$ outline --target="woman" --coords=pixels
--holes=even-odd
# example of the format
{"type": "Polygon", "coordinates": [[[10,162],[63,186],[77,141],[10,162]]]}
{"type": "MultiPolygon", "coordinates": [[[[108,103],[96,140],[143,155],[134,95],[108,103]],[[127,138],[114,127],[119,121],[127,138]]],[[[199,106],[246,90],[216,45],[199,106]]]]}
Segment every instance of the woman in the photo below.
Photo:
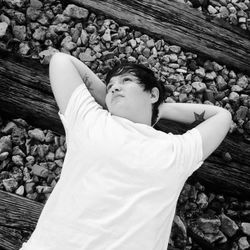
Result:
{"type": "Polygon", "coordinates": [[[125,64],[114,68],[107,76],[107,86],[84,64],[76,58],[59,52],[53,56],[50,63],[50,77],[52,89],[57,103],[60,109],[59,114],[66,132],[67,151],[60,179],[47,202],[40,217],[36,228],[28,242],[24,244],[22,250],[124,250],[166,250],[178,197],[186,180],[218,146],[227,134],[231,121],[231,116],[229,112],[222,108],[210,105],[174,103],[163,103],[164,95],[163,86],[156,80],[152,71],[140,65],[134,64],[125,64]],[[160,119],[168,119],[184,123],[193,123],[197,114],[203,117],[203,122],[182,135],[176,135],[164,133],[153,128],[154,124],[160,119]]]}

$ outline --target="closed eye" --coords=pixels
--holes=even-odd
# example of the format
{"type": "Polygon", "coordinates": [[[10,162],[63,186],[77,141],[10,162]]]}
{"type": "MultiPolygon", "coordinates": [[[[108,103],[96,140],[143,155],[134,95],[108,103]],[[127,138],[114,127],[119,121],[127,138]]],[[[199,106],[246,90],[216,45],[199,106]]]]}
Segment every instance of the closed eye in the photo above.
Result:
{"type": "Polygon", "coordinates": [[[125,77],[123,80],[123,82],[131,81],[133,80],[129,77],[125,77]]]}
{"type": "Polygon", "coordinates": [[[108,92],[113,85],[114,84],[109,84],[106,89],[106,92],[108,92]]]}

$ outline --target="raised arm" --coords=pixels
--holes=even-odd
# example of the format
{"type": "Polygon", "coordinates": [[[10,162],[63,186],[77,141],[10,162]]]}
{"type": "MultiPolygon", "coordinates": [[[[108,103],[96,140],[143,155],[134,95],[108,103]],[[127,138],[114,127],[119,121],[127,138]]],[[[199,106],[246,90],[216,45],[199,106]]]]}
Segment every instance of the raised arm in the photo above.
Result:
{"type": "Polygon", "coordinates": [[[217,106],[201,104],[177,103],[162,103],[159,108],[159,118],[172,120],[177,122],[186,123],[190,124],[196,121],[202,122],[196,126],[200,133],[202,138],[203,148],[203,160],[205,160],[220,144],[225,137],[229,130],[231,123],[231,114],[226,110],[217,106]]]}
{"type": "Polygon", "coordinates": [[[60,110],[60,112],[64,114],[69,100],[73,91],[81,84],[85,84],[91,94],[98,103],[105,108],[105,104],[106,88],[105,84],[101,81],[97,75],[82,62],[76,58],[72,56],[62,53],[56,53],[51,59],[50,63],[49,72],[51,85],[55,98],[60,110]]]}

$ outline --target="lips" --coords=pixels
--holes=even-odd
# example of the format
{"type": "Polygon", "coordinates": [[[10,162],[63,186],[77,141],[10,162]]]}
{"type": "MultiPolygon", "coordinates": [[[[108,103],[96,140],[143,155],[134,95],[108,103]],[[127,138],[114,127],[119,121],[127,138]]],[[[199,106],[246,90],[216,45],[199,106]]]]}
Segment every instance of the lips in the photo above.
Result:
{"type": "Polygon", "coordinates": [[[116,97],[124,97],[124,96],[120,94],[117,94],[112,96],[112,101],[116,99],[118,98],[116,97]]]}

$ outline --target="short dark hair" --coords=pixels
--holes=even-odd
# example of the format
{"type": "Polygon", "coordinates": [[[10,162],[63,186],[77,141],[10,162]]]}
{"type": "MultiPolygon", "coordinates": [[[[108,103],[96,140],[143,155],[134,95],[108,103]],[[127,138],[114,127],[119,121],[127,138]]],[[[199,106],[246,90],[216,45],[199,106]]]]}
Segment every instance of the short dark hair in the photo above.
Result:
{"type": "Polygon", "coordinates": [[[111,78],[120,75],[122,75],[126,73],[130,73],[134,75],[138,80],[140,85],[144,86],[144,91],[150,92],[154,87],[158,88],[159,92],[159,98],[157,102],[153,104],[152,112],[151,125],[153,125],[156,121],[158,114],[159,110],[158,109],[159,105],[164,102],[165,96],[165,88],[162,82],[158,80],[155,76],[153,71],[145,66],[141,64],[134,63],[128,62],[124,62],[116,64],[107,74],[105,80],[107,85],[108,84],[111,78]]]}

